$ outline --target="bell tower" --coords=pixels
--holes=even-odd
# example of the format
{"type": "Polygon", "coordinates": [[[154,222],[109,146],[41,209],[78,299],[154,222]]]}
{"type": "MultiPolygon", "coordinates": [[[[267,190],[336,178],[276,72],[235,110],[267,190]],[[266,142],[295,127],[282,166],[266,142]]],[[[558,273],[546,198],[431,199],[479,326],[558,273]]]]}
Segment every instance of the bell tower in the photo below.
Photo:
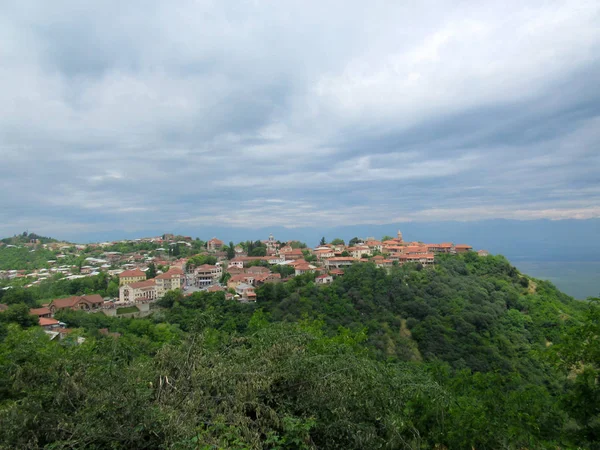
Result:
{"type": "Polygon", "coordinates": [[[403,242],[403,238],[402,234],[400,230],[398,230],[397,235],[397,240],[401,243],[403,242]]]}

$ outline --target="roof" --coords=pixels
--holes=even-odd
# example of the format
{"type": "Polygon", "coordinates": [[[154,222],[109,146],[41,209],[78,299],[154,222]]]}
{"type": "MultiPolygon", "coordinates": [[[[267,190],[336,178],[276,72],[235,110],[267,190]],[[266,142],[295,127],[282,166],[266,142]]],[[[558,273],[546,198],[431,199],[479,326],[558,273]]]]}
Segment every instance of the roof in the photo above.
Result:
{"type": "Polygon", "coordinates": [[[51,314],[51,311],[46,307],[43,307],[39,308],[34,308],[30,309],[30,314],[36,315],[38,316],[47,315],[51,314]]]}
{"type": "Polygon", "coordinates": [[[184,275],[184,273],[181,269],[177,268],[171,268],[166,272],[162,274],[156,276],[155,278],[160,279],[169,279],[173,277],[179,277],[183,275],[184,275]]]}
{"type": "Polygon", "coordinates": [[[88,303],[94,304],[103,303],[103,300],[101,296],[97,294],[92,294],[94,295],[76,296],[54,300],[49,304],[59,309],[66,308],[70,308],[74,306],[78,303],[82,301],[88,303]]]}
{"type": "Polygon", "coordinates": [[[472,247],[472,246],[465,244],[456,244],[455,247],[456,248],[471,249],[472,247]]]}
{"type": "Polygon", "coordinates": [[[208,287],[207,290],[209,292],[218,292],[226,290],[221,286],[215,285],[208,287]]]}
{"type": "Polygon", "coordinates": [[[147,280],[138,282],[130,283],[126,285],[133,289],[138,289],[154,287],[155,285],[155,280],[153,279],[149,279],[151,280],[147,280]]]}
{"type": "Polygon", "coordinates": [[[118,275],[120,278],[129,277],[145,277],[146,275],[147,274],[139,269],[134,269],[132,270],[128,270],[124,271],[118,275]]]}
{"type": "Polygon", "coordinates": [[[213,238],[209,240],[208,243],[218,244],[220,244],[218,243],[223,244],[223,241],[220,240],[216,238],[213,238]]]}
{"type": "Polygon", "coordinates": [[[431,253],[426,253],[428,254],[412,255],[400,255],[400,259],[414,259],[416,260],[425,258],[428,259],[434,259],[435,257],[435,255],[431,253]]]}
{"type": "Polygon", "coordinates": [[[39,319],[39,325],[42,326],[47,326],[58,325],[59,323],[59,321],[55,319],[51,318],[47,318],[41,317],[39,319]]]}
{"type": "Polygon", "coordinates": [[[204,264],[197,267],[196,267],[195,271],[211,271],[217,268],[219,266],[207,264],[204,264]]]}

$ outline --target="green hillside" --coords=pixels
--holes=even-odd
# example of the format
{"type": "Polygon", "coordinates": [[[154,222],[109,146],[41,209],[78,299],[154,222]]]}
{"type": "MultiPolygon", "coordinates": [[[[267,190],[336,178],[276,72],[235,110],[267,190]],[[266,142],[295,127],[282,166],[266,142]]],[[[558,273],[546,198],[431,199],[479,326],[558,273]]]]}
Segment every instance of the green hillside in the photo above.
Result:
{"type": "Polygon", "coordinates": [[[22,234],[15,235],[11,237],[0,239],[0,242],[10,245],[21,245],[30,243],[34,242],[42,244],[49,243],[55,243],[60,241],[53,238],[38,235],[34,233],[23,232],[22,234]]]}
{"type": "Polygon", "coordinates": [[[598,331],[600,314],[595,302],[578,302],[556,290],[550,283],[526,278],[501,257],[468,255],[440,257],[434,270],[413,266],[395,268],[389,273],[370,264],[355,264],[330,286],[316,286],[312,275],[299,276],[284,284],[267,284],[257,290],[257,304],[242,304],[224,299],[223,293],[167,294],[153,315],[144,319],[121,319],[75,312],[64,313],[58,317],[75,330],[64,341],[49,341],[17,302],[0,316],[0,448],[166,448],[174,449],[249,448],[370,448],[450,449],[597,448],[599,444],[598,331]],[[85,342],[76,346],[77,336],[85,337],[85,342]],[[103,328],[121,335],[108,335],[103,328]]]}

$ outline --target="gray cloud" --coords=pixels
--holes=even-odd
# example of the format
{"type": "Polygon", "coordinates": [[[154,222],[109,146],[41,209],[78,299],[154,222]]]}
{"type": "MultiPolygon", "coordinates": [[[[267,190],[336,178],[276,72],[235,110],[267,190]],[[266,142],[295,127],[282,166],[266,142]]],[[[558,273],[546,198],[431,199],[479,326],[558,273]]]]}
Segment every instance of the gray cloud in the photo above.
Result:
{"type": "Polygon", "coordinates": [[[374,224],[402,221],[600,217],[600,78],[600,4],[590,1],[522,2],[481,2],[477,4],[375,2],[368,9],[361,2],[218,2],[185,0],[176,4],[162,1],[100,2],[89,5],[74,1],[47,2],[25,1],[0,5],[0,105],[0,189],[0,234],[15,233],[25,226],[51,235],[108,230],[163,230],[222,225],[243,227],[374,224]]]}

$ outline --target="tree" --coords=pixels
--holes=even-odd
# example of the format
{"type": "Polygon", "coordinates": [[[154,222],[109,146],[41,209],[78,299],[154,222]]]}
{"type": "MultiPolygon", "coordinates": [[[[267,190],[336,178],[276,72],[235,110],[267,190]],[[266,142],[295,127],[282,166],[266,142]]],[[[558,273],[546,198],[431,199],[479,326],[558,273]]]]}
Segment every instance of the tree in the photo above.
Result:
{"type": "Polygon", "coordinates": [[[355,246],[358,242],[362,241],[357,237],[352,238],[349,242],[349,246],[355,246]]]}
{"type": "Polygon", "coordinates": [[[574,326],[562,337],[562,342],[553,348],[555,354],[560,367],[570,374],[569,378],[567,394],[564,400],[565,405],[580,427],[577,433],[583,442],[600,443],[600,387],[598,383],[600,375],[600,298],[590,298],[588,308],[583,322],[574,326]]]}
{"type": "Polygon", "coordinates": [[[150,279],[155,278],[157,274],[157,270],[155,265],[154,262],[151,262],[148,266],[148,268],[146,272],[146,279],[150,279]]]}
{"type": "Polygon", "coordinates": [[[235,246],[233,242],[231,241],[230,240],[229,246],[225,248],[225,249],[227,253],[227,259],[231,260],[232,259],[235,257],[235,246]]]}
{"type": "Polygon", "coordinates": [[[333,245],[345,245],[345,241],[343,239],[339,238],[336,238],[331,241],[332,246],[333,245]]]}
{"type": "Polygon", "coordinates": [[[389,240],[392,240],[393,238],[393,237],[388,235],[384,235],[382,238],[382,242],[389,240]]]}
{"type": "Polygon", "coordinates": [[[320,241],[320,245],[319,243],[320,246],[326,245],[326,242],[325,237],[322,237],[320,241]]]}
{"type": "Polygon", "coordinates": [[[34,315],[30,314],[29,309],[27,305],[23,303],[10,305],[8,309],[0,314],[0,322],[9,323],[16,323],[25,328],[33,326],[38,324],[38,318],[34,315]]]}

